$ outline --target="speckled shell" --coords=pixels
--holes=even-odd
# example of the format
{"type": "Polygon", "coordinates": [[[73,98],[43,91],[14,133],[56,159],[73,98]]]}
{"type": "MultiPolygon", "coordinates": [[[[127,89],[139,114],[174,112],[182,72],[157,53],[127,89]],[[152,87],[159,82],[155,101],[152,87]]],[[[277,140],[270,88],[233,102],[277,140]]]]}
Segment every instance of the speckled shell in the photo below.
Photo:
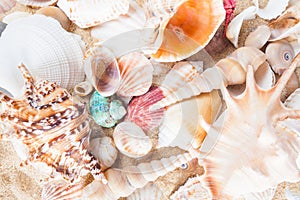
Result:
{"type": "Polygon", "coordinates": [[[149,183],[144,187],[140,189],[138,189],[128,197],[127,196],[127,200],[148,200],[146,199],[160,200],[163,195],[163,193],[155,184],[151,183],[149,183]]]}
{"type": "Polygon", "coordinates": [[[112,139],[109,137],[103,137],[101,138],[93,138],[91,139],[89,144],[89,148],[94,156],[98,159],[103,167],[103,168],[107,168],[112,166],[116,160],[117,158],[118,152],[113,143],[112,139]]]}
{"type": "Polygon", "coordinates": [[[24,5],[29,6],[36,8],[44,7],[56,4],[57,0],[18,0],[16,1],[24,5]]]}
{"type": "Polygon", "coordinates": [[[138,158],[144,156],[149,153],[152,148],[152,143],[149,137],[145,135],[145,134],[141,128],[135,124],[131,122],[123,122],[119,124],[118,124],[114,130],[113,136],[116,146],[121,153],[129,157],[136,158],[138,158]]]}
{"type": "Polygon", "coordinates": [[[182,186],[173,194],[170,197],[171,200],[181,200],[185,199],[190,200],[209,200],[213,197],[212,196],[208,190],[204,188],[201,182],[202,181],[200,177],[199,176],[195,176],[197,177],[189,178],[186,183],[182,186]]]}
{"type": "Polygon", "coordinates": [[[81,28],[86,28],[94,26],[118,18],[122,14],[127,14],[129,7],[129,0],[77,0],[73,1],[65,0],[59,0],[57,4],[67,15],[70,19],[72,21],[81,28]]]}
{"type": "Polygon", "coordinates": [[[0,5],[0,14],[2,14],[8,11],[16,5],[16,0],[1,0],[0,5]]]}
{"type": "Polygon", "coordinates": [[[119,100],[115,99],[112,97],[104,97],[100,95],[97,91],[95,91],[90,99],[90,112],[93,118],[98,125],[108,128],[115,126],[118,121],[119,120],[124,117],[126,113],[126,109],[123,106],[122,102],[119,100]]]}
{"type": "Polygon", "coordinates": [[[15,96],[20,96],[23,91],[23,81],[16,68],[18,64],[23,63],[28,66],[32,74],[37,78],[43,79],[55,82],[64,88],[69,89],[73,88],[77,83],[82,82],[84,78],[83,63],[83,52],[84,44],[79,36],[65,31],[55,19],[41,15],[35,15],[14,21],[7,26],[0,39],[0,85],[15,96]]]}

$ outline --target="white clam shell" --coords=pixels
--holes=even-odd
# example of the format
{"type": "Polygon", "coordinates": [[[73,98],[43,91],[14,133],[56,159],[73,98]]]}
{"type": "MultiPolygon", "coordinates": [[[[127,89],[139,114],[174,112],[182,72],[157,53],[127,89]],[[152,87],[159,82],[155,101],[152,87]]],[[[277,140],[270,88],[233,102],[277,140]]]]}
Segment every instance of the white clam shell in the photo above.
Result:
{"type": "Polygon", "coordinates": [[[282,14],[288,5],[289,4],[289,0],[269,0],[267,5],[263,8],[259,8],[259,5],[258,0],[253,0],[253,2],[257,8],[257,15],[262,18],[268,20],[269,20],[273,19],[277,17],[281,14],[282,14]]]}
{"type": "Polygon", "coordinates": [[[0,85],[14,96],[19,96],[22,94],[23,80],[17,68],[20,63],[24,63],[29,69],[32,74],[37,78],[57,82],[62,88],[71,89],[78,83],[84,81],[83,60],[83,50],[84,44],[79,36],[65,31],[55,19],[41,15],[34,15],[13,22],[7,26],[0,39],[0,62],[1,66],[0,71],[0,85]]]}
{"type": "Polygon", "coordinates": [[[144,187],[140,189],[138,189],[128,197],[127,196],[127,200],[144,200],[148,199],[155,200],[160,200],[163,195],[162,191],[154,184],[153,183],[149,183],[144,187]]]}
{"type": "Polygon", "coordinates": [[[118,152],[113,143],[112,139],[109,137],[104,137],[100,138],[94,138],[90,140],[90,147],[89,147],[94,156],[100,161],[101,165],[102,165],[107,168],[107,167],[111,167],[114,163],[116,161],[118,152]]]}
{"type": "Polygon", "coordinates": [[[24,5],[33,7],[37,8],[44,7],[56,4],[57,0],[18,0],[16,1],[24,5]]]}
{"type": "Polygon", "coordinates": [[[77,0],[73,1],[65,0],[59,0],[57,4],[66,14],[70,19],[72,21],[81,28],[86,28],[94,26],[118,18],[122,14],[126,14],[129,8],[129,4],[128,0],[77,0]]]}
{"type": "Polygon", "coordinates": [[[145,134],[141,128],[133,123],[129,122],[123,122],[119,124],[118,124],[115,129],[113,135],[114,141],[119,151],[123,154],[129,156],[127,157],[137,158],[141,157],[149,153],[152,148],[152,143],[149,137],[145,135],[145,134]]]}
{"type": "Polygon", "coordinates": [[[8,11],[16,5],[16,0],[1,0],[0,3],[0,14],[4,13],[8,11]]]}

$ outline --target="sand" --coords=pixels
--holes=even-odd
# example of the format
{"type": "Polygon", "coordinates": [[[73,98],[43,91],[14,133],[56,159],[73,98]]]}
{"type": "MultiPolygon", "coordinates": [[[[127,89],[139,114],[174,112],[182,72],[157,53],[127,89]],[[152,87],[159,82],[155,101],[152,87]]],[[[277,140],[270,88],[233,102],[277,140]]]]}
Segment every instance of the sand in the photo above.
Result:
{"type": "MultiPolygon", "coordinates": [[[[42,174],[30,166],[26,165],[21,167],[22,162],[15,152],[11,143],[6,141],[0,141],[0,199],[11,200],[35,200],[40,199],[40,194],[44,179],[42,174]]],[[[166,197],[176,190],[179,186],[185,183],[188,177],[194,176],[196,174],[203,174],[203,169],[199,166],[194,166],[186,170],[178,169],[169,173],[165,176],[158,179],[155,183],[161,188],[164,193],[164,199],[169,199],[166,197]]],[[[257,19],[244,22],[240,35],[239,44],[243,45],[246,36],[258,25],[268,23],[261,19],[257,18],[257,19]]],[[[72,24],[71,31],[82,36],[82,37],[88,48],[96,41],[89,36],[89,29],[83,30],[79,29],[76,25],[72,24]]],[[[206,61],[207,58],[203,58],[206,65],[211,62],[215,62],[232,52],[234,48],[230,43],[229,46],[220,53],[215,54],[211,54],[210,60],[206,61]]],[[[177,154],[181,150],[174,148],[170,149],[161,149],[158,151],[152,153],[152,158],[159,158],[165,156],[177,154]]],[[[237,0],[237,7],[235,14],[239,13],[244,9],[252,4],[250,0],[237,0]]],[[[284,200],[284,189],[287,183],[283,183],[278,186],[275,197],[272,199],[284,200]]],[[[119,160],[116,165],[120,166],[137,163],[135,160],[119,156],[119,160]]],[[[11,11],[9,13],[16,11],[25,11],[33,13],[37,10],[17,4],[17,6],[11,11]]],[[[100,133],[106,135],[111,136],[112,132],[112,129],[107,129],[100,133]]],[[[260,2],[261,6],[266,5],[267,0],[265,0],[260,2]]],[[[292,184],[295,188],[299,188],[299,184],[292,184]]],[[[160,77],[156,77],[158,83],[160,77]]],[[[0,16],[0,20],[4,15],[0,16]]]]}

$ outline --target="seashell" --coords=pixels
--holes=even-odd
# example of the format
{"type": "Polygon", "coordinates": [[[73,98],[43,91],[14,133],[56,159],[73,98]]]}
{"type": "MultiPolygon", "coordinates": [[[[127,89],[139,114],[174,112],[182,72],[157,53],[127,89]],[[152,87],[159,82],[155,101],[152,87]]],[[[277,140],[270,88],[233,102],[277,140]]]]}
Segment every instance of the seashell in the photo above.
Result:
{"type": "Polygon", "coordinates": [[[202,186],[201,179],[199,176],[195,176],[197,177],[189,178],[186,182],[183,186],[182,186],[173,194],[170,197],[171,200],[180,200],[184,199],[193,200],[200,200],[198,199],[204,200],[208,200],[212,199],[212,196],[209,191],[202,186]]]}
{"type": "MultiPolygon", "coordinates": [[[[38,82],[35,81],[25,66],[21,65],[19,68],[25,81],[26,90],[23,97],[19,99],[14,99],[0,92],[0,101],[4,107],[4,111],[0,116],[1,121],[9,124],[14,130],[12,140],[21,143],[25,148],[15,150],[21,150],[27,162],[33,165],[51,169],[49,176],[59,179],[65,179],[69,184],[73,182],[77,183],[81,181],[83,176],[90,174],[97,180],[105,180],[98,162],[95,157],[88,152],[85,145],[86,138],[90,131],[88,120],[88,114],[83,103],[81,103],[72,98],[68,92],[54,83],[43,80],[38,82]]],[[[1,139],[5,135],[1,135],[1,139]]]]}
{"type": "Polygon", "coordinates": [[[1,0],[0,5],[0,14],[1,14],[5,13],[13,8],[16,4],[16,0],[1,0]]]}
{"type": "Polygon", "coordinates": [[[145,135],[145,134],[141,128],[135,124],[131,122],[123,122],[119,124],[118,124],[114,130],[113,137],[116,146],[121,153],[129,157],[136,158],[142,157],[143,156],[149,153],[152,148],[152,143],[149,137],[145,135]]]}
{"type": "Polygon", "coordinates": [[[283,71],[287,69],[287,68],[291,63],[295,55],[292,47],[289,43],[282,41],[278,41],[276,42],[270,43],[266,48],[266,55],[267,59],[275,73],[279,74],[280,76],[283,72],[283,71]]]}
{"type": "Polygon", "coordinates": [[[287,199],[288,200],[299,200],[300,198],[300,194],[297,187],[291,188],[292,184],[288,183],[287,184],[287,185],[285,189],[285,196],[287,199]]]}
{"type": "Polygon", "coordinates": [[[127,196],[127,200],[141,200],[150,199],[148,198],[155,200],[160,200],[162,198],[163,194],[163,193],[156,185],[152,183],[148,183],[146,186],[140,189],[138,189],[128,197],[127,196]]]}
{"type": "Polygon", "coordinates": [[[93,90],[93,86],[87,81],[83,81],[85,82],[77,83],[79,84],[75,85],[74,90],[75,93],[80,96],[86,96],[90,94],[93,90]]]}
{"type": "Polygon", "coordinates": [[[7,25],[6,23],[0,22],[0,35],[1,37],[2,33],[5,29],[7,25]]]}
{"type": "Polygon", "coordinates": [[[294,91],[300,87],[299,79],[297,75],[294,73],[293,73],[290,78],[286,85],[286,86],[283,91],[283,98],[285,98],[291,95],[294,91]]]}
{"type": "Polygon", "coordinates": [[[295,90],[286,100],[284,104],[286,107],[294,109],[300,109],[300,103],[299,105],[300,99],[300,90],[299,88],[295,90]]]}
{"type": "Polygon", "coordinates": [[[43,14],[43,15],[51,17],[55,19],[60,22],[61,26],[66,30],[68,31],[70,29],[71,23],[71,22],[63,11],[57,7],[52,6],[49,6],[42,8],[37,11],[36,14],[43,14]]]}
{"type": "Polygon", "coordinates": [[[268,3],[263,9],[259,8],[259,5],[258,0],[254,0],[253,2],[257,8],[257,15],[262,18],[266,20],[269,20],[277,18],[280,15],[284,12],[289,3],[289,0],[282,0],[278,1],[276,0],[272,0],[268,1],[268,3]]]}
{"type": "Polygon", "coordinates": [[[104,169],[107,168],[111,167],[115,162],[116,161],[118,152],[113,143],[112,139],[109,137],[103,137],[101,138],[95,138],[91,139],[89,145],[89,149],[90,149],[92,154],[99,160],[104,169]]]}
{"type": "Polygon", "coordinates": [[[63,0],[59,0],[57,4],[66,14],[69,18],[74,23],[81,28],[86,28],[98,25],[105,22],[118,18],[119,16],[128,12],[129,8],[129,1],[125,0],[79,0],[75,1],[63,0]]]}
{"type": "Polygon", "coordinates": [[[96,46],[88,50],[84,64],[85,68],[85,72],[88,80],[92,83],[95,88],[102,96],[107,97],[113,95],[118,89],[121,81],[121,77],[118,64],[116,59],[111,50],[107,48],[102,46],[96,45],[96,46]]]}
{"type": "Polygon", "coordinates": [[[93,118],[97,124],[103,127],[110,128],[114,126],[115,126],[119,119],[123,118],[126,114],[126,110],[123,105],[120,101],[111,97],[109,98],[101,96],[97,91],[95,91],[90,99],[90,112],[93,118]]]}
{"type": "Polygon", "coordinates": [[[125,119],[127,121],[129,121],[134,123],[140,127],[147,133],[155,128],[159,127],[163,119],[165,109],[161,108],[153,111],[150,110],[150,106],[159,101],[164,97],[160,88],[156,87],[152,87],[146,94],[136,97],[132,99],[127,107],[127,115],[125,119]]]}
{"type": "Polygon", "coordinates": [[[16,20],[28,17],[32,15],[31,13],[25,12],[21,12],[18,11],[11,13],[7,15],[4,17],[3,17],[2,21],[7,24],[8,24],[16,20]]]}
{"type": "Polygon", "coordinates": [[[201,117],[211,123],[215,120],[222,107],[221,99],[217,91],[212,91],[214,92],[199,95],[176,104],[169,106],[165,112],[164,118],[162,124],[159,129],[158,141],[157,148],[166,147],[178,147],[185,150],[188,150],[192,147],[196,149],[200,147],[203,141],[206,136],[206,132],[200,125],[201,117]]]}
{"type": "Polygon", "coordinates": [[[271,31],[269,27],[265,25],[260,25],[262,26],[259,26],[252,32],[248,35],[245,41],[245,46],[249,46],[254,47],[259,49],[263,47],[268,41],[271,35],[271,31]]]}
{"type": "Polygon", "coordinates": [[[229,24],[226,31],[226,36],[233,45],[237,48],[238,46],[238,41],[239,35],[242,25],[243,21],[246,20],[254,19],[256,14],[257,8],[254,6],[250,6],[244,10],[239,14],[233,18],[231,22],[229,24]]]}
{"type": "Polygon", "coordinates": [[[261,192],[254,193],[250,193],[242,196],[246,200],[272,200],[275,194],[277,185],[276,187],[272,187],[265,190],[261,192]]]}
{"type": "Polygon", "coordinates": [[[180,154],[176,156],[173,156],[159,160],[153,160],[147,163],[141,163],[136,166],[127,166],[123,169],[118,169],[110,168],[104,172],[107,178],[108,182],[106,185],[98,181],[94,181],[85,188],[82,196],[86,199],[94,199],[113,200],[117,199],[121,197],[126,197],[133,193],[136,189],[145,187],[148,183],[157,179],[158,178],[179,167],[183,164],[195,158],[199,154],[195,152],[188,152],[190,153],[180,154]]]}
{"type": "Polygon", "coordinates": [[[255,73],[255,79],[258,86],[265,89],[269,89],[275,85],[276,79],[275,75],[270,66],[268,63],[269,62],[265,62],[260,66],[259,66],[255,73]]]}
{"type": "MultiPolygon", "coordinates": [[[[223,1],[219,0],[207,0],[203,1],[191,0],[181,1],[175,9],[175,11],[160,23],[160,33],[157,39],[162,41],[160,47],[156,53],[150,56],[160,62],[172,62],[182,60],[198,52],[208,44],[225,18],[225,11],[223,7],[223,1]],[[210,23],[205,23],[206,19],[210,19],[210,23]]],[[[162,7],[165,5],[160,3],[162,7]]],[[[160,16],[156,17],[160,19],[160,16]]]]}
{"type": "Polygon", "coordinates": [[[299,53],[290,66],[282,75],[275,86],[269,89],[262,89],[258,87],[254,79],[253,67],[249,66],[247,71],[246,88],[244,92],[240,95],[235,97],[230,95],[225,87],[221,90],[226,104],[227,108],[220,118],[210,125],[203,121],[203,126],[207,131],[207,135],[200,149],[200,150],[205,157],[199,162],[203,164],[205,169],[204,180],[203,184],[209,189],[213,196],[213,199],[221,199],[225,196],[236,197],[247,194],[260,192],[271,188],[284,181],[293,182],[299,181],[299,169],[296,162],[299,154],[300,141],[296,131],[298,127],[289,126],[286,120],[289,122],[299,121],[300,117],[300,109],[288,108],[281,103],[280,98],[282,91],[298,64],[300,59],[299,53]],[[253,118],[253,110],[259,110],[261,113],[253,118]]]}
{"type": "Polygon", "coordinates": [[[55,5],[57,1],[58,0],[17,0],[18,3],[28,6],[35,8],[39,8],[48,6],[55,5]]]}
{"type": "Polygon", "coordinates": [[[135,52],[122,56],[118,61],[121,77],[121,82],[117,92],[118,96],[126,96],[124,97],[139,96],[145,94],[149,89],[152,84],[152,79],[153,69],[154,71],[152,64],[143,54],[135,52]]]}
{"type": "Polygon", "coordinates": [[[20,96],[23,91],[23,82],[22,78],[15,67],[21,62],[29,66],[29,69],[35,77],[55,82],[64,88],[71,89],[78,83],[84,81],[84,73],[82,65],[83,55],[83,49],[84,44],[82,40],[76,35],[65,31],[56,20],[53,19],[39,14],[17,20],[9,24],[1,35],[0,42],[0,50],[1,54],[0,59],[1,66],[0,85],[14,96],[20,96]]]}

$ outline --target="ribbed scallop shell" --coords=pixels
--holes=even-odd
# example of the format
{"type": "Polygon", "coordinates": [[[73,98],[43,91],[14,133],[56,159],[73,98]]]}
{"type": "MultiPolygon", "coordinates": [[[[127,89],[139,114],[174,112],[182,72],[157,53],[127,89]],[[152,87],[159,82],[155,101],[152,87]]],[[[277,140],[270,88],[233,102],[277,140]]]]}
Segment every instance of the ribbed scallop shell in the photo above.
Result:
{"type": "Polygon", "coordinates": [[[121,76],[121,82],[117,92],[118,95],[121,96],[129,97],[142,95],[146,93],[149,89],[152,84],[153,68],[152,63],[141,53],[134,52],[123,56],[118,60],[119,68],[121,76]]]}
{"type": "Polygon", "coordinates": [[[8,11],[16,5],[16,0],[1,0],[0,3],[0,14],[2,14],[8,11]]]}
{"type": "Polygon", "coordinates": [[[157,87],[152,87],[147,93],[141,96],[135,97],[131,100],[127,107],[127,113],[128,113],[125,119],[125,120],[130,121],[134,123],[143,129],[146,133],[151,130],[158,127],[161,123],[163,118],[165,109],[163,108],[152,111],[151,112],[150,108],[153,104],[161,100],[164,96],[161,89],[157,87]]]}
{"type": "Polygon", "coordinates": [[[135,124],[131,122],[123,122],[119,124],[118,124],[114,130],[113,137],[116,146],[121,153],[129,157],[136,158],[142,157],[143,156],[149,153],[152,148],[152,143],[149,137],[145,135],[145,134],[141,128],[135,124]]]}
{"type": "Polygon", "coordinates": [[[209,191],[202,186],[201,179],[199,176],[195,176],[197,177],[189,178],[186,183],[182,186],[173,194],[170,197],[171,200],[201,200],[211,200],[212,198],[212,196],[209,191]]]}
{"type": "Polygon", "coordinates": [[[44,7],[56,4],[56,2],[59,0],[18,0],[16,1],[24,5],[29,6],[36,8],[44,7]]]}
{"type": "Polygon", "coordinates": [[[118,18],[122,14],[126,14],[129,8],[129,4],[128,0],[71,0],[73,1],[65,0],[59,0],[57,4],[67,15],[70,19],[72,21],[81,28],[86,28],[94,26],[118,18]]]}
{"type": "Polygon", "coordinates": [[[22,93],[23,81],[16,67],[18,64],[23,63],[28,66],[30,71],[35,77],[55,82],[64,88],[69,89],[73,88],[77,83],[82,82],[84,78],[83,63],[83,52],[84,44],[79,36],[65,31],[55,19],[41,15],[35,15],[14,21],[7,26],[0,39],[0,62],[1,66],[0,71],[0,85],[15,96],[18,96],[22,93]]]}
{"type": "Polygon", "coordinates": [[[151,183],[149,183],[144,187],[140,189],[138,189],[128,197],[127,196],[127,200],[160,200],[163,195],[163,193],[155,184],[151,183]]]}
{"type": "Polygon", "coordinates": [[[112,139],[109,137],[103,137],[101,138],[93,138],[91,139],[89,144],[89,148],[94,156],[100,161],[101,165],[102,165],[106,168],[111,167],[114,163],[116,161],[118,152],[113,143],[112,139]]]}

